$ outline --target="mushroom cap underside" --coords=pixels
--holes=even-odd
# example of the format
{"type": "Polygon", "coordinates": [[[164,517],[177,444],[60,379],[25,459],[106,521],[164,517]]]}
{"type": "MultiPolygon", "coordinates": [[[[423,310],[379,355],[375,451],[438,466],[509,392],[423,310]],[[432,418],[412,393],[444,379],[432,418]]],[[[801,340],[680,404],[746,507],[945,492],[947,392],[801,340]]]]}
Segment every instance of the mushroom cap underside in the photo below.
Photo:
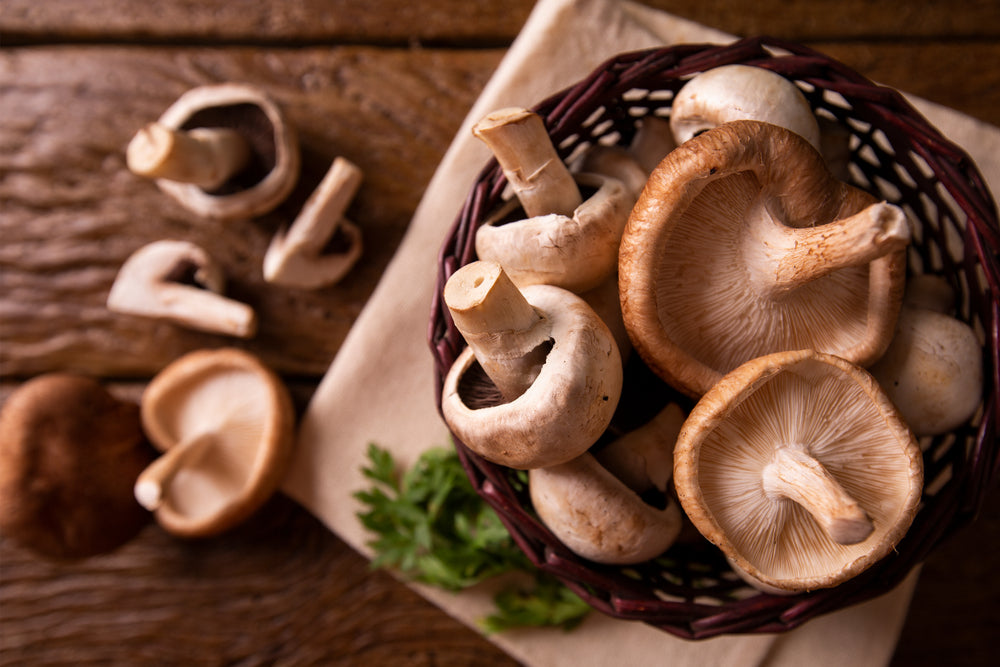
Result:
{"type": "Polygon", "coordinates": [[[735,568],[767,586],[790,592],[833,586],[857,574],[887,555],[910,527],[922,493],[923,470],[919,444],[874,379],[862,369],[837,357],[806,350],[769,355],[746,363],[729,374],[697,403],[682,430],[675,452],[675,482],[678,496],[688,516],[706,538],[721,548],[735,568]],[[807,452],[855,499],[870,519],[874,529],[866,539],[852,545],[834,541],[811,514],[793,500],[768,493],[761,479],[779,447],[788,446],[807,452]]]}

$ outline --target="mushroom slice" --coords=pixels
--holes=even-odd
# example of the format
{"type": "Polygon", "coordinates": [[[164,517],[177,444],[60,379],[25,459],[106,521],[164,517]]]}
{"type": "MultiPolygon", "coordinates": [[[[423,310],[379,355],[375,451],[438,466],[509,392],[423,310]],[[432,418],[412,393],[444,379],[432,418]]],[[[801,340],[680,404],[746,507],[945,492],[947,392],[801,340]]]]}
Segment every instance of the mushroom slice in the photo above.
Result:
{"type": "Polygon", "coordinates": [[[244,338],[251,338],[256,334],[257,318],[251,307],[222,295],[225,279],[222,270],[201,247],[186,241],[163,240],[148,244],[135,251],[123,264],[108,295],[107,306],[112,311],[166,320],[194,329],[244,338]]]}
{"type": "Polygon", "coordinates": [[[581,298],[562,288],[540,284],[519,290],[495,262],[478,261],[465,266],[449,279],[443,295],[458,329],[469,344],[446,375],[442,396],[442,414],[455,436],[476,453],[493,462],[515,468],[526,469],[563,463],[580,455],[594,444],[609,424],[621,394],[623,371],[618,347],[608,327],[581,298]],[[507,398],[478,404],[468,391],[466,383],[476,362],[507,398]]]}
{"type": "Polygon", "coordinates": [[[728,374],[699,400],[684,423],[675,450],[674,479],[677,495],[687,515],[703,535],[722,550],[736,571],[762,590],[788,593],[834,586],[862,572],[890,552],[907,531],[917,511],[923,480],[921,452],[914,436],[872,376],[863,369],[836,356],[805,350],[775,353],[747,362],[728,374]]]}
{"type": "Polygon", "coordinates": [[[218,534],[243,521],[261,506],[277,488],[291,453],[294,429],[294,414],[290,397],[280,379],[255,356],[234,348],[193,351],[164,368],[147,387],[141,404],[143,425],[153,444],[164,453],[141,474],[135,485],[135,495],[167,531],[186,538],[218,534]]]}
{"type": "Polygon", "coordinates": [[[289,228],[278,231],[267,249],[263,264],[264,277],[269,282],[286,286],[312,289],[337,283],[349,272],[362,254],[362,242],[360,228],[343,216],[361,184],[362,176],[361,170],[346,158],[338,157],[333,162],[329,170],[289,228]],[[323,253],[327,246],[331,246],[330,252],[323,253]]]}
{"type": "Polygon", "coordinates": [[[518,197],[511,200],[477,230],[475,245],[478,258],[500,262],[516,285],[551,284],[579,293],[595,288],[613,275],[617,267],[618,246],[634,197],[620,180],[597,174],[580,174],[575,178],[559,157],[539,115],[523,109],[503,109],[487,116],[474,127],[475,134],[490,146],[518,197]],[[580,188],[594,192],[584,200],[580,188]]]}
{"type": "Polygon", "coordinates": [[[161,190],[198,215],[220,219],[249,218],[272,210],[292,192],[299,174],[301,158],[296,132],[278,105],[259,88],[243,84],[226,83],[193,88],[175,101],[156,122],[141,129],[133,138],[126,151],[127,165],[137,175],[155,179],[161,190]]]}
{"type": "Polygon", "coordinates": [[[44,557],[56,559],[77,559],[111,551],[128,541],[149,521],[148,515],[131,495],[133,482],[155,454],[143,434],[137,405],[114,397],[94,378],[66,373],[48,373],[24,382],[9,396],[0,411],[0,532],[44,557]]]}
{"type": "Polygon", "coordinates": [[[670,125],[676,142],[681,144],[704,131],[734,120],[756,120],[781,126],[800,135],[818,150],[822,147],[818,121],[805,97],[794,83],[777,73],[760,67],[738,64],[717,67],[697,74],[680,89],[671,105],[670,125]]]}
{"type": "Polygon", "coordinates": [[[819,153],[798,135],[775,125],[753,121],[735,121],[707,131],[673,150],[655,170],[631,215],[621,243],[619,278],[624,321],[637,351],[658,376],[693,397],[705,393],[723,374],[750,359],[780,350],[813,349],[834,354],[865,367],[881,357],[893,334],[905,280],[905,248],[911,236],[904,212],[838,180],[828,172],[819,153]]]}

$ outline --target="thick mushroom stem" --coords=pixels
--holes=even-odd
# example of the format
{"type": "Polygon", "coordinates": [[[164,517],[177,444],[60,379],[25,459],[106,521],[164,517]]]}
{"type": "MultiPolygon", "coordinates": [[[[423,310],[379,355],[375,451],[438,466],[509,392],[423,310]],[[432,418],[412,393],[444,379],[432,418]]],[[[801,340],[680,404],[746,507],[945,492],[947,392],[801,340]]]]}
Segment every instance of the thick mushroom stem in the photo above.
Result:
{"type": "Polygon", "coordinates": [[[246,138],[234,130],[226,128],[197,128],[187,131],[176,129],[154,122],[141,129],[127,146],[126,158],[129,169],[139,176],[193,184],[207,191],[215,190],[247,165],[251,154],[246,138]]]}
{"type": "Polygon", "coordinates": [[[477,261],[460,268],[446,283],[443,295],[456,326],[474,353],[479,364],[508,401],[520,396],[533,383],[545,361],[551,326],[528,302],[498,263],[490,261],[477,261]]]}
{"type": "Polygon", "coordinates": [[[673,474],[674,447],[684,420],[683,410],[676,404],[672,402],[645,424],[624,434],[593,454],[601,465],[632,490],[640,494],[655,488],[664,493],[673,474]]]}
{"type": "Polygon", "coordinates": [[[762,475],[764,491],[769,495],[782,497],[794,501],[808,511],[821,526],[831,539],[840,544],[848,545],[862,542],[873,532],[874,526],[865,512],[818,460],[809,455],[802,447],[785,446],[776,449],[772,462],[765,466],[762,475]]]}
{"type": "Polygon", "coordinates": [[[910,242],[910,231],[905,214],[899,207],[885,202],[875,203],[852,215],[813,227],[792,227],[776,221],[767,211],[765,203],[759,202],[751,216],[751,230],[747,237],[746,255],[758,261],[748,261],[752,281],[758,293],[773,298],[786,294],[811,281],[847,267],[864,265],[902,249],[910,242]]]}
{"type": "Polygon", "coordinates": [[[216,437],[213,433],[207,432],[180,443],[168,450],[145,469],[137,478],[134,488],[134,494],[137,501],[148,510],[155,511],[162,504],[166,491],[174,477],[185,467],[196,463],[216,441],[216,437]]]}
{"type": "Polygon", "coordinates": [[[528,217],[554,213],[570,216],[583,200],[578,188],[569,170],[557,154],[540,116],[528,110],[519,108],[504,108],[489,114],[473,127],[473,133],[487,144],[496,158],[528,217]]]}

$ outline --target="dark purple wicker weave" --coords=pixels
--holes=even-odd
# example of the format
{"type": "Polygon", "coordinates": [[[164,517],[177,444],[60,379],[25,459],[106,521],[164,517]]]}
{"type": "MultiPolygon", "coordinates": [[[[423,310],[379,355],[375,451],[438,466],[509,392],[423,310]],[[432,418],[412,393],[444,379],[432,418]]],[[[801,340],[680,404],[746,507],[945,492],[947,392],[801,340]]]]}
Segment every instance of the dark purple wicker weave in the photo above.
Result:
{"type": "MultiPolygon", "coordinates": [[[[716,548],[700,538],[681,541],[658,559],[635,567],[602,566],[573,555],[540,523],[532,510],[521,473],[484,461],[459,442],[455,443],[473,485],[503,520],[514,539],[538,567],[559,577],[595,608],[616,618],[639,620],[683,638],[699,639],[725,634],[787,631],[818,615],[869,599],[893,588],[943,540],[975,517],[998,471],[997,413],[1000,406],[998,355],[1000,308],[1000,231],[995,204],[970,158],[927,123],[896,91],[875,84],[818,52],[774,39],[751,38],[725,46],[687,45],[623,54],[611,60],[582,81],[536,106],[564,159],[594,143],[629,144],[638,119],[648,114],[668,116],[672,97],[691,73],[739,62],[776,71],[799,85],[819,116],[835,121],[851,132],[853,183],[904,208],[918,226],[909,256],[910,272],[944,275],[958,296],[958,318],[972,324],[985,340],[984,403],[972,421],[948,435],[931,438],[925,449],[925,490],[922,506],[911,528],[894,553],[859,576],[834,588],[787,596],[757,593],[734,575],[716,548]]],[[[440,298],[444,283],[456,269],[475,259],[474,231],[501,202],[505,180],[494,160],[483,169],[441,251],[438,295],[433,306],[429,335],[436,365],[439,394],[443,378],[464,345],[440,298]]],[[[626,387],[623,404],[631,400],[626,387]]]]}

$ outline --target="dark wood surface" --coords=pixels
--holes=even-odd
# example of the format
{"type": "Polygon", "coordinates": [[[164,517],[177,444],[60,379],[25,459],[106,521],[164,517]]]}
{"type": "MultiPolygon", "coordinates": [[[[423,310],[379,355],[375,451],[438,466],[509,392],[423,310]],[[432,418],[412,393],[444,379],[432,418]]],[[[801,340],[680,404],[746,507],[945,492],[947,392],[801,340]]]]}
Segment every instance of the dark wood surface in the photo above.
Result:
{"type": "MultiPolygon", "coordinates": [[[[409,218],[459,124],[530,12],[530,0],[508,2],[375,0],[205,2],[114,0],[5,0],[0,11],[0,387],[0,401],[32,375],[61,370],[83,371],[104,380],[119,395],[136,400],[149,377],[185,351],[231,343],[230,339],[112,314],[103,305],[119,265],[136,247],[160,238],[186,238],[204,245],[226,268],[231,294],[255,306],[263,326],[257,338],[240,344],[260,355],[285,377],[302,408],[404,234],[409,218]],[[277,98],[302,133],[305,164],[302,185],[285,206],[258,220],[220,224],[197,220],[124,168],[124,148],[134,132],[190,87],[225,80],[259,84],[277,98]],[[294,211],[337,154],[361,166],[366,179],[348,214],[365,227],[366,257],[343,283],[314,293],[268,286],[259,275],[260,259],[275,228],[294,211]]],[[[116,553],[72,563],[48,563],[0,536],[0,664],[314,664],[507,665],[512,660],[383,572],[370,572],[367,562],[291,501],[278,495],[246,524],[221,537],[193,542],[176,540],[152,523],[116,553]]],[[[720,0],[653,2],[678,15],[739,35],[770,34],[804,42],[881,81],[1000,126],[1000,4],[992,1],[880,3],[858,0],[727,2],[720,0]]],[[[899,665],[987,665],[1000,624],[1000,579],[994,570],[1000,542],[1000,494],[993,492],[978,521],[943,546],[926,563],[894,662],[899,665]]]]}

